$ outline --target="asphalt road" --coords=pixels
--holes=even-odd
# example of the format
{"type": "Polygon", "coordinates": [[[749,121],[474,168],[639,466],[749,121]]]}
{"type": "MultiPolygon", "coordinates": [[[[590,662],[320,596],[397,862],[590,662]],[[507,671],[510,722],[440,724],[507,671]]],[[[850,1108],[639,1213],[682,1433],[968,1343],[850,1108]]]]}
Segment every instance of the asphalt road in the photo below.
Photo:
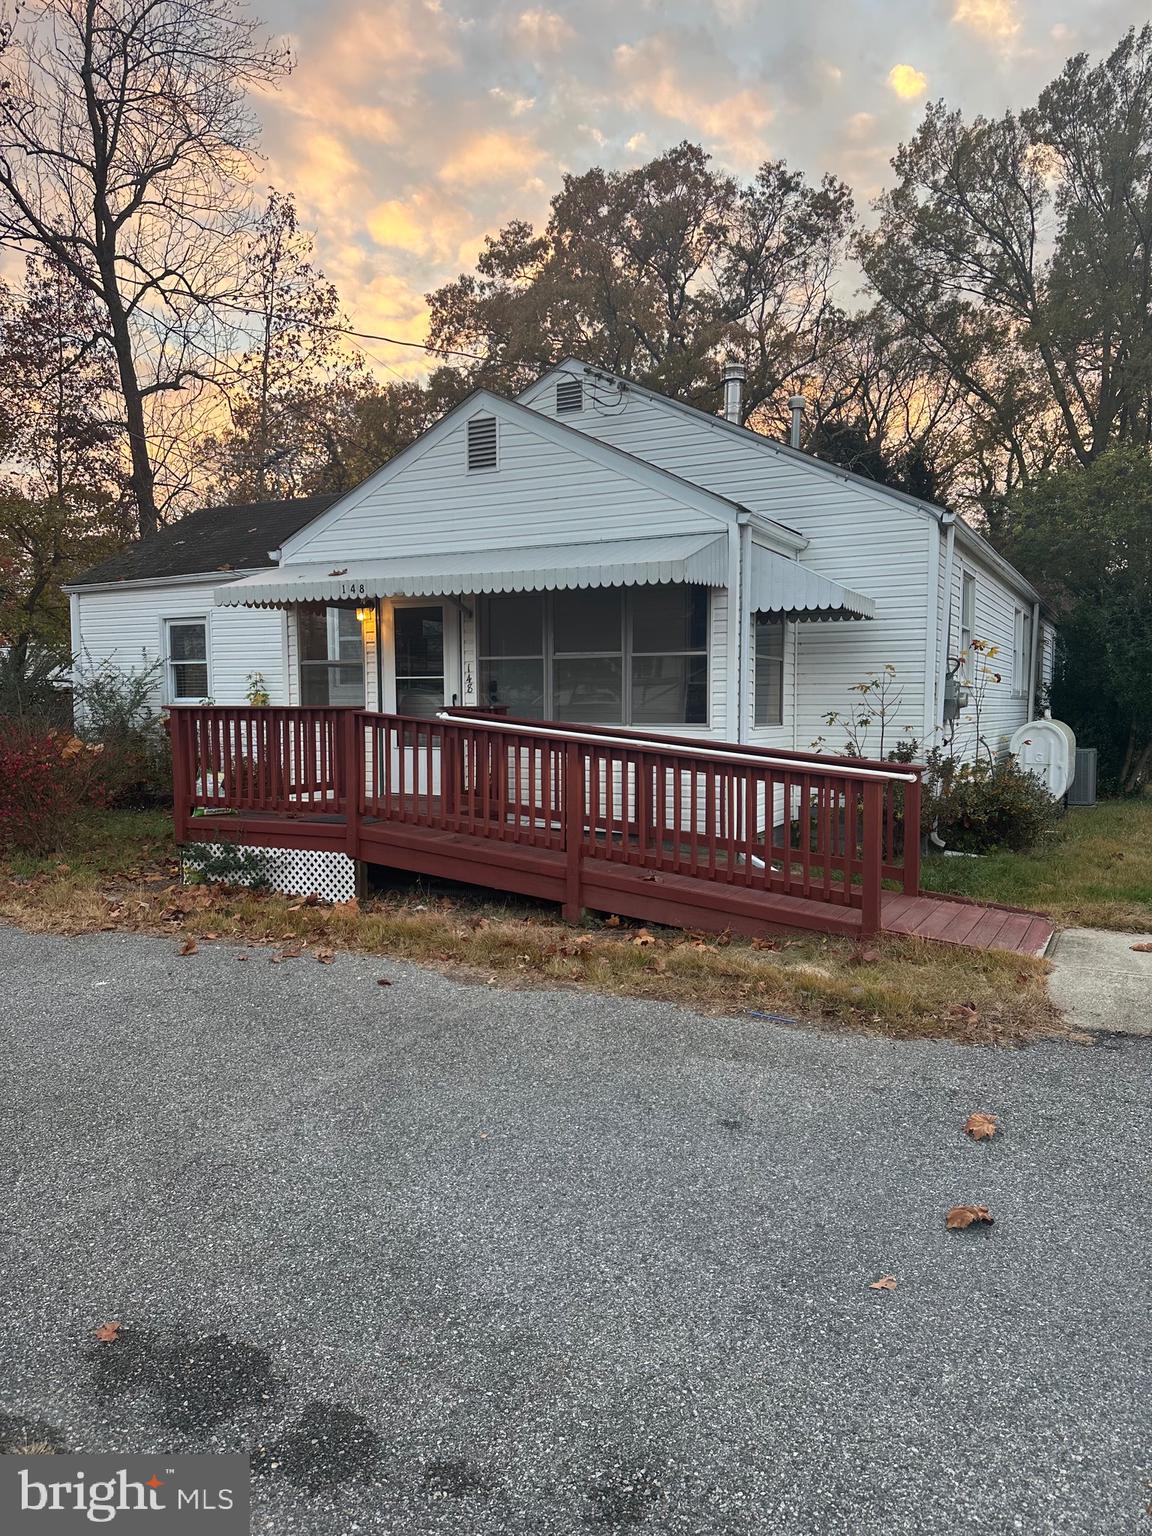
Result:
{"type": "Polygon", "coordinates": [[[267,1536],[339,1536],[358,1531],[538,1536],[601,1531],[849,1536],[1022,1532],[1112,1536],[1152,1529],[1149,1169],[1152,1041],[1132,1038],[1013,1051],[888,1043],[687,1014],[661,1005],[461,984],[417,968],[341,954],[331,966],[211,944],[180,960],[175,942],[110,934],[63,940],[0,929],[4,1324],[0,1444],[36,1435],[90,1451],[250,1450],[258,1465],[254,1530],[267,1536]],[[943,1213],[956,1202],[988,1205],[995,1225],[946,1232],[943,1213]],[[1000,1115],[1003,1135],[975,1145],[960,1132],[973,1109],[1000,1115]],[[112,1319],[125,1324],[118,1342],[94,1345],[91,1329],[112,1319]],[[886,1272],[898,1277],[895,1293],[867,1288],[886,1272]]]}

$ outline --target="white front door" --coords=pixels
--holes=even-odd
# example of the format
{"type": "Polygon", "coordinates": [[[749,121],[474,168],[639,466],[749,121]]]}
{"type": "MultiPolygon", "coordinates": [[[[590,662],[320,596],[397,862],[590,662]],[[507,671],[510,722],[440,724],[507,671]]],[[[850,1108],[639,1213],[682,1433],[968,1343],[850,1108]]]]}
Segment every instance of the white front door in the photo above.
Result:
{"type": "Polygon", "coordinates": [[[426,600],[396,600],[391,603],[390,621],[382,613],[384,710],[416,718],[431,718],[459,695],[459,625],[456,605],[426,600]]]}

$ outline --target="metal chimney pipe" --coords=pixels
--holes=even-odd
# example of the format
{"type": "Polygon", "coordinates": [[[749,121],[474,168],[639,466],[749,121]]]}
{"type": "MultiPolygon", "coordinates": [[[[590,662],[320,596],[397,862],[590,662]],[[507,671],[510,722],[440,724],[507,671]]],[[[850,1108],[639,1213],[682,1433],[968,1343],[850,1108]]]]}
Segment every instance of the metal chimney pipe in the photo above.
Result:
{"type": "Polygon", "coordinates": [[[746,369],[743,363],[735,359],[730,359],[724,364],[723,375],[723,392],[724,396],[723,413],[727,420],[738,425],[743,425],[743,398],[746,369]]]}
{"type": "Polygon", "coordinates": [[[795,449],[799,449],[800,443],[802,418],[806,403],[805,398],[799,395],[793,395],[789,400],[789,406],[791,413],[790,446],[795,449]]]}

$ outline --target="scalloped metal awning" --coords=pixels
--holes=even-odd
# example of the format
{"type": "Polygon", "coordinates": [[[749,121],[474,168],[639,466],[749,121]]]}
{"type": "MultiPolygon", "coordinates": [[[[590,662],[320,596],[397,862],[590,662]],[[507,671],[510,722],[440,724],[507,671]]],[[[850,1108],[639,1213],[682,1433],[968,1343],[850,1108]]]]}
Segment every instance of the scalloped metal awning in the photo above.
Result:
{"type": "MultiPolygon", "coordinates": [[[[630,539],[492,549],[339,562],[289,563],[217,587],[213,596],[218,606],[280,607],[297,603],[352,603],[390,597],[448,597],[474,594],[675,583],[725,587],[728,582],[728,535],[709,532],[630,539]]],[[[872,601],[766,548],[752,545],[748,607],[755,612],[795,618],[873,618],[872,601]]]]}
{"type": "Polygon", "coordinates": [[[875,601],[762,546],[752,544],[750,563],[750,607],[753,612],[780,618],[804,620],[874,619],[875,601]]]}
{"type": "Polygon", "coordinates": [[[214,591],[217,606],[277,606],[298,602],[348,602],[386,597],[443,596],[664,583],[692,583],[718,587],[727,583],[727,536],[711,532],[635,539],[531,546],[415,556],[399,556],[382,560],[289,564],[236,581],[214,591]]]}

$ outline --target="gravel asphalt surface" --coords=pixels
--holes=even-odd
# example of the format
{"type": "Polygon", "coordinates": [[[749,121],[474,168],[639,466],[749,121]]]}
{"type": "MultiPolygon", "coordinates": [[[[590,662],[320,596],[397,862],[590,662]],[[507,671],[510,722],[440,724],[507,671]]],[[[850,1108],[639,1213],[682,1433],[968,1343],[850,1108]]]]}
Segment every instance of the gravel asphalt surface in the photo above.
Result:
{"type": "Polygon", "coordinates": [[[340,1536],[359,1531],[536,1536],[595,1531],[852,1536],[1020,1532],[1110,1536],[1152,1530],[1149,1151],[1152,1144],[1152,1040],[1127,1038],[1008,1051],[839,1037],[746,1019],[704,1019],[661,1004],[454,982],[428,970],[343,953],[329,966],[211,943],[180,959],[177,942],[110,933],[67,939],[0,930],[4,1150],[2,1443],[38,1436],[89,1451],[248,1450],[257,1464],[253,1530],[264,1536],[340,1536]],[[945,1209],[958,1202],[988,1205],[995,1225],[946,1232],[945,1209]],[[975,1145],[960,1130],[975,1109],[999,1115],[1003,1134],[975,1145]],[[110,1319],[125,1324],[119,1341],[96,1345],[91,1330],[110,1319]],[[868,1289],[884,1273],[898,1278],[894,1293],[868,1289]]]}

